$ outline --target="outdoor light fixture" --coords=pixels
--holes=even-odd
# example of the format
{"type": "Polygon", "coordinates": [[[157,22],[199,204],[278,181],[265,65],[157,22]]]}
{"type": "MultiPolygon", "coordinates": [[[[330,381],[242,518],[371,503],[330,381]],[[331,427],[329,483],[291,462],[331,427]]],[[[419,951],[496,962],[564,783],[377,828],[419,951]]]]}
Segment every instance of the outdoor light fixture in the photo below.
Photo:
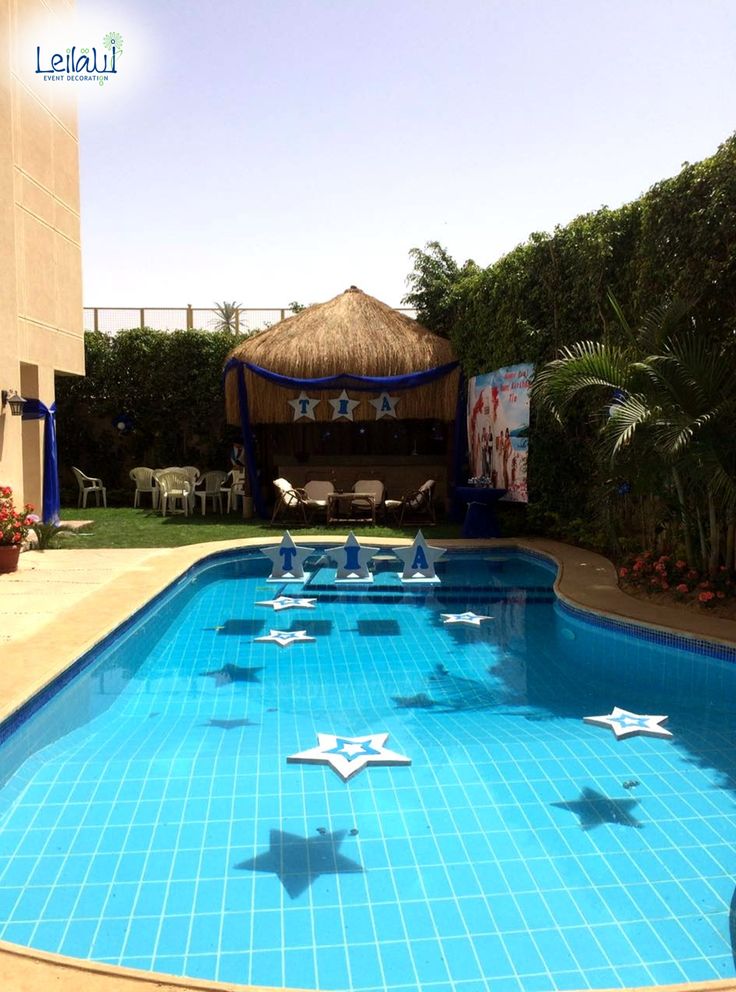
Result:
{"type": "Polygon", "coordinates": [[[1,406],[3,410],[7,404],[10,406],[12,416],[21,416],[25,405],[26,401],[16,390],[2,390],[1,397],[1,406]]]}

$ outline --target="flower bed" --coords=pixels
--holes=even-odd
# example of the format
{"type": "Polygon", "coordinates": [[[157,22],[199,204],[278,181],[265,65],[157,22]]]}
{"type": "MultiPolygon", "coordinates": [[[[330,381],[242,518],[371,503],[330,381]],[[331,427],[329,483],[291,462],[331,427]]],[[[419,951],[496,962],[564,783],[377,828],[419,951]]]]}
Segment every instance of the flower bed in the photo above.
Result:
{"type": "Polygon", "coordinates": [[[643,552],[631,558],[619,567],[618,574],[622,587],[628,591],[691,604],[701,609],[724,607],[723,615],[736,615],[736,583],[725,567],[721,566],[717,574],[711,577],[689,566],[687,562],[672,555],[656,555],[651,552],[643,552]]]}

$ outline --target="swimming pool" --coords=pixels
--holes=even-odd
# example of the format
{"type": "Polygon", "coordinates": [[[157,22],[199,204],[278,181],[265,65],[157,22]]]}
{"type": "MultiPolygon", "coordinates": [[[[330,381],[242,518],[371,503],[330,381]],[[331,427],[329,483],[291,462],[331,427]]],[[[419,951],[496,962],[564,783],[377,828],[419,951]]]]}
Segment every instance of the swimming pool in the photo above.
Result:
{"type": "Polygon", "coordinates": [[[316,598],[315,608],[276,612],[253,604],[278,595],[262,556],[242,554],[205,562],[112,640],[51,701],[13,729],[0,750],[0,794],[0,937],[37,948],[140,968],[243,983],[398,992],[563,989],[660,983],[733,976],[728,914],[734,886],[734,661],[685,652],[674,637],[653,641],[588,622],[554,601],[551,569],[522,555],[478,553],[449,555],[439,587],[407,588],[396,581],[396,563],[382,561],[373,587],[336,588],[330,568],[316,556],[304,596],[316,598]],[[368,767],[346,785],[328,767],[286,764],[287,756],[315,745],[317,732],[356,735],[387,732],[389,747],[412,759],[411,767],[368,767]],[[668,715],[672,741],[637,737],[623,742],[580,719],[615,706],[668,715]],[[253,640],[272,628],[306,630],[314,641],[285,648],[253,640]],[[442,623],[440,614],[468,611],[495,617],[477,628],[442,623]]]}

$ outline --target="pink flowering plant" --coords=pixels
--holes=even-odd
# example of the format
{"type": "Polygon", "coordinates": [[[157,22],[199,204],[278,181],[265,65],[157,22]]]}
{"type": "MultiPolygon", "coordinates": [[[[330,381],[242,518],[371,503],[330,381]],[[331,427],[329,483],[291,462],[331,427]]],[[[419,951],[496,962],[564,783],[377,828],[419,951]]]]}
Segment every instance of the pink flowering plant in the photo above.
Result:
{"type": "Polygon", "coordinates": [[[0,487],[0,546],[19,546],[25,539],[33,524],[37,522],[39,518],[33,513],[33,506],[29,504],[25,505],[22,510],[16,510],[11,487],[0,487]]]}
{"type": "Polygon", "coordinates": [[[696,601],[702,608],[712,607],[736,596],[736,584],[724,565],[713,578],[689,566],[686,561],[673,555],[656,555],[651,552],[643,552],[627,560],[618,570],[619,578],[622,584],[643,591],[653,593],[670,593],[679,601],[696,601]]]}

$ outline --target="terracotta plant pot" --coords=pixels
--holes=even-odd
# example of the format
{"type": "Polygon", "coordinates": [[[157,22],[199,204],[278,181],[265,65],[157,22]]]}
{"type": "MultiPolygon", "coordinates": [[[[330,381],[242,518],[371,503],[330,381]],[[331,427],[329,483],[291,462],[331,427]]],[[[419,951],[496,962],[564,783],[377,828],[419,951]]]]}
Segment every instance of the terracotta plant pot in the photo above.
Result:
{"type": "Polygon", "coordinates": [[[20,551],[20,545],[6,546],[4,545],[0,547],[0,574],[13,572],[17,569],[20,551]]]}

